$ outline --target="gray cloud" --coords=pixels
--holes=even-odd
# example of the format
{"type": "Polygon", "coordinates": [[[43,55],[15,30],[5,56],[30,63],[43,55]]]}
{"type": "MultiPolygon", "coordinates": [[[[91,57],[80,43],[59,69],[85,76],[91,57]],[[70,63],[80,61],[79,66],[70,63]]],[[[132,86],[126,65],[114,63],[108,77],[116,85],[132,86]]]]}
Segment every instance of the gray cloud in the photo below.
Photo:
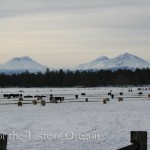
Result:
{"type": "Polygon", "coordinates": [[[56,1],[50,0],[8,0],[1,0],[0,3],[0,12],[1,17],[5,17],[18,15],[27,14],[46,12],[52,12],[50,11],[59,12],[67,12],[72,11],[70,12],[77,11],[85,11],[85,10],[89,11],[92,9],[105,9],[115,7],[115,8],[120,7],[135,7],[140,6],[140,7],[149,5],[150,3],[148,0],[120,0],[104,0],[106,1],[98,0],[75,0],[77,1],[71,0],[54,0],[56,1]]]}
{"type": "MultiPolygon", "coordinates": [[[[77,0],[8,0],[0,0],[0,40],[2,44],[0,46],[0,55],[6,56],[8,55],[29,55],[34,56],[36,51],[38,59],[39,58],[48,65],[49,65],[45,58],[44,54],[49,55],[52,60],[59,53],[64,54],[65,59],[71,59],[73,64],[77,64],[80,60],[75,60],[75,56],[81,55],[80,61],[87,60],[91,57],[93,58],[102,53],[102,55],[109,54],[113,56],[120,52],[121,53],[125,50],[132,52],[140,53],[140,49],[142,49],[141,55],[146,58],[149,57],[148,52],[150,45],[150,1],[148,0],[77,0]],[[66,57],[68,53],[69,58],[66,57]]],[[[65,62],[57,62],[64,66],[65,62]]],[[[59,60],[61,61],[61,56],[59,60]]],[[[62,61],[64,61],[63,57],[62,61]]]]}

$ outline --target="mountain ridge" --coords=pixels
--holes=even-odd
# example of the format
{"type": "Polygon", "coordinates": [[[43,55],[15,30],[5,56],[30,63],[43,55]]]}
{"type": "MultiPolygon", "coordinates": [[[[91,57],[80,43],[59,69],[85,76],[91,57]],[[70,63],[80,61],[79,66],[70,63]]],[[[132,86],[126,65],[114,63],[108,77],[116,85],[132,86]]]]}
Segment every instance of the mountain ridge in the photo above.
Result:
{"type": "MultiPolygon", "coordinates": [[[[78,70],[82,71],[87,70],[95,70],[93,71],[100,70],[110,70],[127,69],[134,70],[138,68],[140,69],[145,68],[150,68],[150,62],[147,61],[143,59],[132,54],[126,53],[124,53],[113,58],[109,58],[106,56],[101,56],[92,61],[91,61],[88,63],[83,64],[79,64],[78,66],[70,68],[61,68],[65,71],[66,70],[71,70],[73,71],[78,70]]],[[[0,65],[0,73],[19,73],[27,71],[32,72],[45,72],[47,68],[50,70],[58,70],[60,69],[55,69],[42,65],[38,62],[32,59],[32,58],[28,56],[24,56],[22,57],[15,57],[5,63],[0,65]]]]}
{"type": "MultiPolygon", "coordinates": [[[[132,54],[126,53],[119,55],[114,58],[109,59],[108,57],[108,60],[106,56],[104,56],[102,58],[104,57],[104,58],[106,57],[106,59],[102,59],[101,60],[100,62],[99,59],[95,59],[95,60],[89,63],[83,64],[81,64],[74,68],[74,70],[78,69],[79,70],[94,70],[109,69],[111,70],[113,68],[119,69],[124,68],[133,69],[140,68],[138,69],[146,68],[150,68],[150,62],[147,61],[143,59],[132,54]],[[91,65],[93,64],[94,61],[95,63],[95,65],[91,65]]],[[[102,57],[98,57],[100,58],[102,57]]]]}

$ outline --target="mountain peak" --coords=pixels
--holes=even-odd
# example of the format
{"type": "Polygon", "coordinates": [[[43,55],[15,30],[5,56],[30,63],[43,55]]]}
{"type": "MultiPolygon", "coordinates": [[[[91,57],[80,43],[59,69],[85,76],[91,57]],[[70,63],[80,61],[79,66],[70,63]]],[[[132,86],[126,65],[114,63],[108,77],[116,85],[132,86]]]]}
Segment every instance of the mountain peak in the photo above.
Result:
{"type": "Polygon", "coordinates": [[[106,65],[107,68],[134,68],[134,69],[138,68],[140,69],[150,67],[150,63],[142,59],[141,58],[134,55],[132,54],[126,53],[121,55],[120,55],[110,60],[106,65]]]}
{"type": "Polygon", "coordinates": [[[109,60],[109,58],[105,56],[101,56],[99,57],[90,63],[95,63],[96,61],[96,63],[105,61],[109,60]]]}
{"type": "Polygon", "coordinates": [[[135,57],[135,55],[129,53],[126,53],[122,54],[116,57],[117,58],[118,57],[127,58],[131,57],[135,57]]]}
{"type": "Polygon", "coordinates": [[[91,69],[96,66],[97,67],[103,67],[105,62],[111,60],[107,57],[105,56],[102,56],[98,57],[98,58],[94,60],[89,63],[85,64],[81,64],[76,67],[76,70],[80,70],[81,69],[82,70],[91,69]]]}
{"type": "Polygon", "coordinates": [[[101,56],[99,57],[93,61],[88,64],[92,67],[94,65],[102,64],[107,61],[109,60],[109,58],[105,56],[101,56]]]}
{"type": "Polygon", "coordinates": [[[125,55],[131,55],[133,54],[127,53],[122,54],[125,55]]]}
{"type": "Polygon", "coordinates": [[[37,62],[33,60],[28,56],[25,56],[21,57],[16,57],[12,59],[1,65],[0,64],[0,69],[3,70],[3,69],[8,70],[27,70],[32,72],[36,71],[34,72],[39,71],[44,71],[49,67],[44,66],[37,62]]]}
{"type": "Polygon", "coordinates": [[[20,58],[23,60],[28,60],[32,61],[32,59],[28,56],[24,56],[20,58]]]}
{"type": "Polygon", "coordinates": [[[34,61],[28,56],[25,56],[21,57],[16,57],[9,61],[23,61],[21,60],[30,61],[34,61]]]}
{"type": "Polygon", "coordinates": [[[102,60],[100,61],[109,60],[109,58],[103,55],[103,56],[100,57],[95,60],[102,60]]]}
{"type": "Polygon", "coordinates": [[[80,65],[76,68],[79,70],[86,70],[90,69],[91,71],[91,69],[95,70],[106,69],[119,69],[124,68],[129,69],[133,69],[140,68],[138,69],[146,68],[150,68],[150,64],[149,62],[142,59],[132,54],[128,53],[123,53],[125,54],[122,54],[114,58],[110,59],[108,57],[104,56],[102,56],[89,63],[80,65]]]}
{"type": "Polygon", "coordinates": [[[126,60],[133,59],[137,61],[137,60],[140,61],[141,60],[142,61],[146,61],[141,58],[132,54],[128,53],[123,53],[125,54],[122,54],[114,58],[115,59],[119,59],[126,60]]]}

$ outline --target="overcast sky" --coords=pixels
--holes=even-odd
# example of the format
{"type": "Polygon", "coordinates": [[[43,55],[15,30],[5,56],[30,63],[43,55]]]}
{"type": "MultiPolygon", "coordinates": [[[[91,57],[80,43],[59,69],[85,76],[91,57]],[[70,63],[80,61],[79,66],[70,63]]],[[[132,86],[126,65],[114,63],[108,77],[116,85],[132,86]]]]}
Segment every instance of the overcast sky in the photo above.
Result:
{"type": "Polygon", "coordinates": [[[19,56],[29,56],[41,63],[50,67],[66,67],[73,66],[91,61],[96,58],[102,55],[105,55],[111,58],[126,52],[134,54],[150,61],[150,0],[0,0],[0,64],[1,64],[14,57],[19,56]]]}

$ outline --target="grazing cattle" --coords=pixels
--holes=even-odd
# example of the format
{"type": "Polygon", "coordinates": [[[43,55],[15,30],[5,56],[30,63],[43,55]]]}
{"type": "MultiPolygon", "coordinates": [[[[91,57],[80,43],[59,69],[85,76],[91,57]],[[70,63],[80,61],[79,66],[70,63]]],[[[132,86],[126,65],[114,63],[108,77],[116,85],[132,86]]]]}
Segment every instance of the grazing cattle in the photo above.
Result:
{"type": "Polygon", "coordinates": [[[25,98],[33,98],[33,96],[29,95],[25,96],[23,97],[25,98]]]}
{"type": "Polygon", "coordinates": [[[36,98],[40,96],[36,95],[33,97],[36,98]]]}
{"type": "Polygon", "coordinates": [[[75,98],[78,99],[78,95],[75,95],[75,98]]]}
{"type": "Polygon", "coordinates": [[[41,100],[41,105],[44,106],[46,105],[46,101],[45,100],[41,100]]]}
{"type": "Polygon", "coordinates": [[[114,94],[111,94],[111,98],[114,99],[114,94]]]}
{"type": "Polygon", "coordinates": [[[43,100],[41,99],[47,96],[42,95],[35,95],[34,97],[38,99],[36,100],[43,100]]]}
{"type": "Polygon", "coordinates": [[[123,101],[123,97],[119,97],[118,100],[119,101],[123,101]]]}
{"type": "Polygon", "coordinates": [[[6,94],[4,94],[3,97],[9,99],[10,99],[10,95],[6,94]]]}
{"type": "Polygon", "coordinates": [[[4,94],[3,97],[9,99],[12,97],[12,98],[16,98],[21,97],[22,94],[4,94]]]}
{"type": "Polygon", "coordinates": [[[51,99],[50,97],[50,103],[53,103],[53,98],[51,99]]]}
{"type": "Polygon", "coordinates": [[[103,99],[103,104],[106,104],[107,102],[107,100],[105,99],[103,99]]]}
{"type": "Polygon", "coordinates": [[[49,97],[50,101],[53,100],[53,96],[54,95],[50,94],[50,99],[49,97]]]}
{"type": "Polygon", "coordinates": [[[88,102],[88,98],[86,98],[85,101],[88,102]]]}
{"type": "Polygon", "coordinates": [[[111,93],[109,93],[107,94],[111,96],[111,93]]]}
{"type": "Polygon", "coordinates": [[[149,99],[150,98],[150,94],[148,94],[149,99]]]}
{"type": "Polygon", "coordinates": [[[64,101],[64,97],[54,97],[54,99],[61,102],[64,101]]]}
{"type": "Polygon", "coordinates": [[[20,97],[20,95],[18,94],[11,94],[11,97],[16,98],[20,97]]]}
{"type": "Polygon", "coordinates": [[[19,97],[23,97],[23,95],[21,94],[19,94],[19,97]]]}
{"type": "Polygon", "coordinates": [[[49,100],[50,98],[50,101],[53,100],[53,96],[50,96],[49,100]]]}
{"type": "Polygon", "coordinates": [[[39,97],[43,97],[43,94],[42,96],[40,95],[36,95],[34,96],[35,98],[39,97]]]}
{"type": "Polygon", "coordinates": [[[131,89],[129,89],[128,92],[133,92],[133,90],[131,89]]]}
{"type": "Polygon", "coordinates": [[[47,97],[43,95],[39,97],[46,98],[44,97],[47,97]]]}
{"type": "Polygon", "coordinates": [[[19,101],[18,104],[18,106],[22,106],[23,105],[21,101],[19,101]]]}
{"type": "Polygon", "coordinates": [[[82,97],[83,96],[87,95],[85,93],[81,93],[82,97]]]}
{"type": "Polygon", "coordinates": [[[3,97],[6,98],[7,98],[7,94],[3,94],[3,97]]]}
{"type": "Polygon", "coordinates": [[[35,100],[33,100],[32,103],[33,105],[37,105],[37,101],[35,100]]]}
{"type": "Polygon", "coordinates": [[[138,95],[143,95],[143,93],[141,92],[139,92],[138,95]]]}
{"type": "Polygon", "coordinates": [[[123,96],[123,93],[122,92],[118,93],[121,95],[119,96],[123,96]]]}

